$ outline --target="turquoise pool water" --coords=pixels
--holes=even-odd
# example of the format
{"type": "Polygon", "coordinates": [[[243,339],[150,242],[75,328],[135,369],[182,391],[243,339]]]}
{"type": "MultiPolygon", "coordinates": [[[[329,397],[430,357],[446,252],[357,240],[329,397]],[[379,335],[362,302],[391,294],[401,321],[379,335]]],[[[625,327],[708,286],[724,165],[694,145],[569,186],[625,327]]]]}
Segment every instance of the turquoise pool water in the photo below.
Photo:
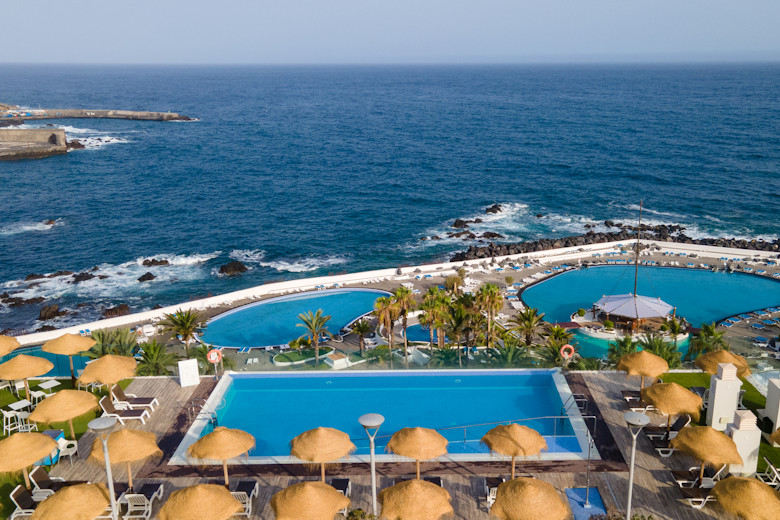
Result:
{"type": "MultiPolygon", "coordinates": [[[[495,425],[468,427],[465,443],[463,428],[447,429],[451,427],[561,415],[562,401],[551,370],[535,370],[485,371],[481,372],[440,370],[404,372],[275,374],[234,374],[224,397],[224,406],[218,410],[218,425],[245,430],[255,436],[257,443],[250,457],[285,456],[289,454],[289,442],[296,434],[320,426],[332,427],[348,433],[358,448],[357,454],[368,454],[368,442],[364,431],[357,421],[358,417],[369,412],[379,413],[386,418],[377,438],[377,453],[383,453],[390,436],[402,427],[419,426],[437,429],[450,441],[449,453],[488,453],[478,440],[495,425]]],[[[522,422],[548,437],[551,452],[581,452],[568,418],[522,422]]]]}
{"type": "Polygon", "coordinates": [[[301,321],[296,317],[301,313],[322,309],[324,314],[333,316],[327,325],[331,333],[336,333],[356,318],[372,310],[376,298],[390,294],[385,291],[357,289],[333,289],[278,297],[245,306],[216,317],[208,322],[208,326],[202,337],[203,341],[216,346],[240,348],[245,347],[258,347],[285,344],[305,334],[305,329],[295,326],[301,321]]]}
{"type": "MultiPolygon", "coordinates": [[[[780,304],[780,282],[774,279],[739,273],[712,272],[707,270],[695,269],[639,266],[638,293],[643,295],[658,297],[677,308],[677,314],[685,317],[694,327],[744,312],[780,304]]],[[[603,295],[633,292],[634,266],[599,266],[564,273],[528,288],[521,295],[522,300],[528,305],[545,313],[545,320],[552,322],[570,321],[570,315],[579,308],[588,308],[603,295]]]]}
{"type": "MultiPolygon", "coordinates": [[[[35,347],[20,348],[5,356],[0,357],[0,363],[6,362],[20,354],[46,358],[54,364],[54,368],[42,377],[69,377],[71,374],[69,360],[68,356],[64,356],[43,352],[40,346],[35,347]]],[[[73,356],[74,370],[78,371],[84,368],[89,358],[81,356],[73,356]]]]}
{"type": "MultiPolygon", "coordinates": [[[[424,328],[419,324],[415,324],[407,327],[407,337],[408,341],[417,342],[421,342],[430,343],[430,334],[429,330],[424,328]]],[[[434,330],[434,342],[436,342],[438,336],[434,330]]]]}
{"type": "MultiPolygon", "coordinates": [[[[573,332],[574,336],[573,341],[577,343],[579,348],[579,354],[584,357],[601,357],[605,355],[609,347],[610,341],[589,336],[579,331],[575,330],[573,332]]],[[[678,348],[684,356],[688,351],[689,340],[686,338],[683,340],[678,340],[678,348]]]]}

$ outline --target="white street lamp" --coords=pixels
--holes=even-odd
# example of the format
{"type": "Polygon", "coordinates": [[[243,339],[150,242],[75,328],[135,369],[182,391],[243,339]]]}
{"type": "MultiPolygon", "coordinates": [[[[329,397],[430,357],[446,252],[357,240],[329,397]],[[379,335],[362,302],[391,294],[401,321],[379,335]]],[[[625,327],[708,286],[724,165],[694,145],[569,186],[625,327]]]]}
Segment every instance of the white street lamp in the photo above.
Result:
{"type": "Polygon", "coordinates": [[[634,473],[636,446],[637,437],[642,428],[648,425],[650,420],[646,414],[637,412],[625,412],[624,417],[632,437],[632,447],[631,451],[628,493],[626,513],[626,520],[631,520],[632,497],[634,473]]]}
{"type": "Polygon", "coordinates": [[[382,415],[374,413],[368,413],[359,417],[358,421],[364,428],[369,438],[370,444],[370,460],[371,476],[372,498],[372,514],[377,516],[377,490],[376,479],[375,456],[375,439],[378,432],[379,428],[383,423],[385,419],[382,415]],[[369,430],[374,430],[373,433],[369,430]]]}
{"type": "Polygon", "coordinates": [[[92,420],[88,424],[88,428],[93,429],[101,441],[103,448],[104,457],[111,507],[111,514],[112,520],[118,520],[118,511],[115,494],[107,440],[117,421],[112,417],[100,417],[92,420]]]}

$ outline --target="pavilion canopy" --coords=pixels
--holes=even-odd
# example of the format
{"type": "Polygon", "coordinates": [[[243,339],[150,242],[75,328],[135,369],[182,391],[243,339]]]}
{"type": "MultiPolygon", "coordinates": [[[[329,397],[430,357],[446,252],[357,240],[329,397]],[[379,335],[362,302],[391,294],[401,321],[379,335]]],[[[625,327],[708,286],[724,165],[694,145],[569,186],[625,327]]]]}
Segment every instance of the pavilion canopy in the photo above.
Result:
{"type": "Polygon", "coordinates": [[[608,295],[604,296],[595,303],[596,307],[602,310],[607,314],[625,317],[633,319],[640,319],[666,316],[672,311],[673,307],[660,299],[628,293],[619,295],[608,295]]]}

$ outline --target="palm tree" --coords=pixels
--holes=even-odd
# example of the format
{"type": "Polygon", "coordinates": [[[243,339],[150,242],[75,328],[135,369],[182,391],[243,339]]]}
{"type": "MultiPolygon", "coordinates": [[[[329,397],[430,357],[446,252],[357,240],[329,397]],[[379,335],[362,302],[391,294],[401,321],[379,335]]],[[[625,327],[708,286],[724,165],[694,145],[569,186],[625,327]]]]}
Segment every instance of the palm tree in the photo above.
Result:
{"type": "Polygon", "coordinates": [[[590,371],[601,370],[602,366],[600,358],[592,358],[594,357],[584,358],[581,357],[574,361],[573,364],[569,367],[573,370],[586,370],[590,371]]]}
{"type": "Polygon", "coordinates": [[[567,330],[557,325],[553,325],[547,329],[547,333],[546,334],[548,338],[553,339],[557,341],[562,341],[564,344],[569,342],[573,338],[573,334],[567,330]]]}
{"type": "Polygon", "coordinates": [[[412,292],[409,288],[402,286],[397,289],[394,296],[394,300],[398,308],[402,320],[402,324],[404,344],[404,359],[406,367],[408,368],[408,352],[407,325],[408,313],[416,307],[417,305],[412,292]]]}
{"type": "MultiPolygon", "coordinates": [[[[557,367],[562,366],[568,361],[561,355],[561,349],[565,343],[558,340],[548,338],[548,340],[534,352],[542,358],[542,366],[547,367],[557,367]]],[[[576,354],[579,349],[577,345],[572,345],[576,354]]]]}
{"type": "Polygon", "coordinates": [[[424,313],[420,315],[421,323],[429,328],[431,343],[433,347],[433,335],[436,329],[439,348],[443,348],[445,335],[442,329],[444,325],[447,312],[450,301],[446,294],[437,287],[431,287],[423,298],[423,302],[420,306],[424,313]]]}
{"type": "Polygon", "coordinates": [[[137,374],[147,376],[159,376],[170,375],[171,371],[168,368],[176,363],[178,357],[167,350],[165,346],[154,340],[144,345],[143,350],[142,357],[138,365],[137,374]]]}
{"type": "Polygon", "coordinates": [[[447,277],[444,282],[445,291],[449,294],[454,298],[458,296],[461,292],[461,286],[463,282],[462,278],[456,275],[452,275],[447,277]]]}
{"type": "Polygon", "coordinates": [[[681,321],[675,318],[673,318],[664,325],[666,329],[672,337],[674,346],[678,348],[678,336],[684,333],[684,328],[681,321]]]}
{"type": "Polygon", "coordinates": [[[693,359],[699,355],[708,352],[722,350],[729,350],[729,346],[724,336],[724,332],[716,330],[716,325],[714,322],[710,324],[702,324],[700,331],[693,338],[689,345],[689,349],[686,359],[693,359]]]}
{"type": "MultiPolygon", "coordinates": [[[[193,348],[194,359],[197,360],[199,369],[201,370],[203,374],[208,374],[211,368],[212,363],[207,359],[208,352],[213,349],[213,345],[201,344],[193,348]]],[[[222,370],[231,370],[235,368],[235,363],[233,359],[225,355],[224,354],[220,362],[222,370]]]]}
{"type": "Polygon", "coordinates": [[[519,340],[510,334],[504,334],[503,339],[503,345],[499,344],[487,350],[488,361],[491,365],[503,368],[515,368],[523,366],[528,362],[527,349],[521,346],[519,340]]]}
{"type": "Polygon", "coordinates": [[[503,300],[498,286],[491,283],[486,283],[481,286],[477,295],[477,302],[480,308],[487,313],[487,332],[486,336],[488,349],[492,346],[492,342],[493,336],[492,331],[494,324],[495,315],[501,308],[503,304],[503,300]]]}
{"type": "Polygon", "coordinates": [[[186,311],[178,310],[172,314],[166,314],[160,323],[163,327],[163,330],[175,338],[180,336],[185,345],[185,357],[189,358],[189,346],[194,337],[198,324],[201,320],[201,316],[194,310],[190,309],[186,311]]]}
{"type": "Polygon", "coordinates": [[[364,353],[364,340],[365,336],[371,332],[371,326],[367,320],[364,319],[360,319],[352,324],[352,333],[358,335],[360,356],[363,357],[364,353]]]}
{"type": "Polygon", "coordinates": [[[435,323],[436,309],[438,305],[435,301],[426,297],[419,306],[419,308],[422,312],[418,316],[418,322],[423,328],[429,331],[430,337],[430,344],[431,350],[434,346],[434,337],[435,323]]]}
{"type": "Polygon", "coordinates": [[[458,362],[459,368],[462,368],[462,363],[460,341],[461,335],[465,326],[467,318],[466,317],[466,310],[460,304],[455,304],[446,316],[447,324],[447,328],[456,341],[456,347],[458,354],[458,362]]]}
{"type": "Polygon", "coordinates": [[[534,336],[538,334],[542,327],[543,321],[544,313],[539,314],[537,308],[527,308],[510,319],[511,326],[510,329],[524,335],[526,346],[530,347],[534,336]]]}
{"type": "Polygon", "coordinates": [[[322,335],[332,336],[327,327],[327,322],[331,319],[331,315],[323,315],[322,309],[319,309],[315,312],[309,311],[299,314],[298,319],[302,322],[295,325],[306,329],[313,347],[315,354],[315,367],[319,367],[320,363],[319,358],[319,342],[322,335]]]}
{"type": "Polygon", "coordinates": [[[447,348],[438,348],[432,354],[429,364],[434,367],[451,367],[455,365],[457,353],[453,349],[447,348]]]}
{"type": "Polygon", "coordinates": [[[380,327],[385,327],[388,335],[388,342],[390,353],[390,368],[393,369],[393,357],[394,335],[393,326],[394,328],[394,322],[398,319],[400,311],[396,303],[392,297],[379,297],[374,304],[374,313],[377,317],[380,327]]]}
{"type": "Polygon", "coordinates": [[[619,361],[624,355],[636,352],[638,351],[639,345],[631,336],[624,336],[608,344],[607,359],[610,366],[616,366],[619,361]]]}
{"type": "Polygon", "coordinates": [[[89,358],[96,359],[108,354],[113,354],[123,356],[132,356],[137,346],[137,335],[128,328],[121,328],[111,331],[104,329],[100,329],[93,332],[92,337],[98,342],[86,353],[89,358]]]}
{"type": "Polygon", "coordinates": [[[644,350],[652,353],[664,359],[668,364],[670,369],[682,367],[681,354],[671,342],[668,342],[659,336],[654,334],[645,334],[639,341],[639,346],[644,350]]]}

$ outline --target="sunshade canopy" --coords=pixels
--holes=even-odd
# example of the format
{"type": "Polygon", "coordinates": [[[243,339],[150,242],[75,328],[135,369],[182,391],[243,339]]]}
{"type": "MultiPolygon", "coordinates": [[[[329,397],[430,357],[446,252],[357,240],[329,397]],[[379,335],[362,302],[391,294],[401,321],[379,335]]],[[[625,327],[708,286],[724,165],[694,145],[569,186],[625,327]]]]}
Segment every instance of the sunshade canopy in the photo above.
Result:
{"type": "MultiPolygon", "coordinates": [[[[108,439],[109,458],[111,463],[119,463],[139,461],[154,456],[161,456],[162,452],[158,446],[156,441],[156,437],[153,432],[149,432],[131,429],[122,429],[111,433],[108,439]]],[[[90,459],[100,463],[104,463],[104,457],[101,440],[96,438],[92,445],[92,450],[90,454],[90,459]]]]}
{"type": "Polygon", "coordinates": [[[45,358],[20,354],[1,364],[0,365],[0,379],[15,380],[26,379],[40,376],[45,374],[54,368],[53,363],[45,358]]]}
{"type": "Polygon", "coordinates": [[[646,351],[639,351],[622,356],[616,366],[617,370],[625,371],[629,375],[647,377],[658,377],[669,370],[668,363],[662,358],[656,355],[646,351]]]}
{"type": "Polygon", "coordinates": [[[309,481],[295,484],[274,494],[271,498],[270,503],[277,520],[332,520],[339,511],[347,507],[351,500],[329,485],[318,481],[309,481]]]}
{"type": "Polygon", "coordinates": [[[448,442],[443,436],[433,429],[418,427],[412,428],[404,428],[396,432],[389,441],[386,447],[387,451],[417,460],[426,460],[438,457],[447,453],[447,446],[448,442]]]}
{"type": "Polygon", "coordinates": [[[6,355],[20,346],[19,341],[15,337],[0,335],[0,356],[4,356],[6,355]]]}
{"type": "Polygon", "coordinates": [[[556,489],[550,484],[539,479],[520,477],[500,484],[497,490],[496,500],[490,510],[490,514],[504,520],[564,520],[569,518],[571,514],[569,507],[563,502],[556,489]]]}
{"type": "Polygon", "coordinates": [[[8,437],[0,441],[0,473],[13,472],[21,470],[32,465],[37,461],[49,455],[57,446],[56,442],[50,437],[41,433],[29,432],[31,433],[15,433],[8,437]]]}
{"type": "Polygon", "coordinates": [[[716,374],[718,369],[718,365],[724,363],[732,363],[737,369],[737,375],[741,378],[751,374],[749,367],[745,358],[726,350],[719,350],[706,353],[696,358],[695,365],[704,371],[711,374],[716,374]]]}
{"type": "Polygon", "coordinates": [[[496,426],[485,434],[481,440],[492,452],[496,452],[504,455],[513,457],[522,456],[533,456],[548,448],[546,440],[537,431],[525,426],[514,424],[496,426]]]}
{"type": "Polygon", "coordinates": [[[98,397],[87,391],[65,389],[59,391],[52,396],[40,402],[29,416],[30,420],[35,422],[50,423],[67,421],[85,414],[98,408],[98,397]]]}
{"type": "Polygon", "coordinates": [[[291,442],[291,455],[302,460],[320,463],[334,461],[346,456],[357,448],[351,441],[348,434],[332,428],[323,427],[319,427],[314,429],[304,432],[294,438],[291,442]]]}
{"type": "Polygon", "coordinates": [[[250,434],[241,430],[222,427],[216,427],[213,432],[206,435],[191,445],[188,450],[188,454],[192,457],[199,459],[208,459],[221,461],[237,457],[251,450],[255,444],[255,438],[250,434]]]}
{"type": "Polygon", "coordinates": [[[780,518],[780,492],[774,490],[768,485],[754,478],[744,478],[732,476],[717,482],[712,492],[716,497],[719,504],[728,511],[746,520],[775,520],[780,518]]]}
{"type": "Polygon", "coordinates": [[[449,515],[453,515],[454,511],[452,507],[450,494],[440,486],[423,480],[416,479],[402,482],[381,491],[377,497],[381,505],[381,512],[380,519],[387,520],[436,520],[449,515]]]}
{"type": "Polygon", "coordinates": [[[605,295],[595,303],[596,307],[608,314],[635,319],[649,318],[666,316],[673,310],[673,306],[670,305],[658,298],[654,298],[628,293],[629,294],[611,295],[605,295]]]}
{"type": "Polygon", "coordinates": [[[645,403],[653,405],[657,410],[666,415],[674,415],[686,413],[692,416],[693,419],[698,420],[703,403],[702,398],[679,384],[673,382],[671,383],[657,383],[643,389],[641,393],[642,399],[645,403]]]}
{"type": "Polygon", "coordinates": [[[224,486],[213,484],[199,484],[172,493],[157,515],[157,520],[226,520],[244,508],[241,503],[233,497],[224,486]]]}
{"type": "Polygon", "coordinates": [[[32,516],[32,520],[92,520],[103,514],[110,505],[109,493],[103,483],[97,484],[81,484],[65,487],[41,502],[35,510],[32,516]]]}
{"type": "Polygon", "coordinates": [[[780,429],[776,429],[770,436],[770,439],[773,443],[778,444],[780,444],[780,429]]]}
{"type": "Polygon", "coordinates": [[[734,442],[730,437],[708,426],[686,426],[670,442],[672,447],[690,455],[706,464],[718,467],[724,464],[742,464],[743,462],[734,442]]]}
{"type": "Polygon", "coordinates": [[[44,343],[42,350],[49,353],[68,356],[75,355],[88,350],[96,344],[96,340],[90,337],[73,334],[66,334],[44,343]]]}
{"type": "Polygon", "coordinates": [[[85,384],[97,382],[108,385],[113,385],[124,379],[134,377],[137,365],[137,361],[133,357],[112,355],[108,354],[86,365],[82,374],[79,378],[79,382],[85,384]]]}

